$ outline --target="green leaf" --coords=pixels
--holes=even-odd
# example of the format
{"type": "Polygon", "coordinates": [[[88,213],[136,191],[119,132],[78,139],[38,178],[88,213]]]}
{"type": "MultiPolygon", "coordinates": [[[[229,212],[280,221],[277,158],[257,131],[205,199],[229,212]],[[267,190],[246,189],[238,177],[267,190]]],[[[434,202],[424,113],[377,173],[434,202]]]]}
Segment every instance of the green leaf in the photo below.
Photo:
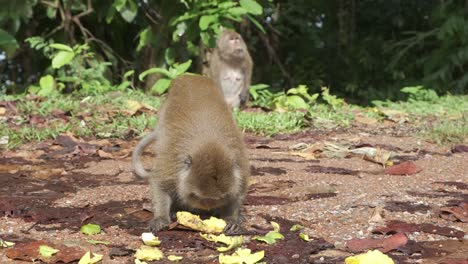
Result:
{"type": "Polygon", "coordinates": [[[56,15],[57,9],[57,8],[50,6],[48,6],[46,12],[47,17],[51,19],[54,19],[56,15]]]}
{"type": "Polygon", "coordinates": [[[180,39],[180,37],[184,35],[187,29],[187,24],[184,22],[182,22],[178,24],[177,25],[176,29],[173,33],[172,38],[174,42],[178,42],[180,39]]]}
{"type": "Polygon", "coordinates": [[[192,43],[194,42],[188,41],[187,42],[187,49],[190,53],[190,54],[195,56],[199,56],[200,50],[199,52],[199,47],[196,45],[192,43]]]}
{"type": "Polygon", "coordinates": [[[39,247],[39,251],[40,255],[44,256],[45,257],[51,257],[58,252],[60,251],[58,250],[46,245],[42,245],[40,246],[39,247]]]}
{"type": "Polygon", "coordinates": [[[11,58],[14,54],[19,46],[15,38],[7,32],[1,29],[0,30],[0,50],[4,50],[5,51],[8,58],[11,58]]]}
{"type": "Polygon", "coordinates": [[[151,91],[155,92],[159,94],[161,94],[165,93],[168,89],[170,85],[172,80],[171,79],[161,78],[155,83],[151,89],[151,91]]]}
{"type": "Polygon", "coordinates": [[[215,46],[216,40],[211,34],[202,31],[201,33],[200,31],[200,36],[204,45],[211,48],[215,46]]]}
{"type": "Polygon", "coordinates": [[[242,7],[234,7],[229,9],[228,8],[228,12],[229,14],[239,16],[244,15],[248,13],[246,9],[242,7]]]}
{"type": "Polygon", "coordinates": [[[287,104],[294,109],[308,109],[309,107],[309,106],[302,97],[301,97],[297,95],[287,96],[287,104]]]}
{"type": "Polygon", "coordinates": [[[48,96],[55,92],[55,81],[53,77],[54,76],[48,75],[41,77],[40,82],[39,80],[40,90],[36,93],[40,96],[48,96]]]}
{"type": "Polygon", "coordinates": [[[52,67],[56,69],[60,68],[65,65],[70,63],[73,59],[75,55],[74,52],[64,51],[60,51],[53,56],[52,63],[52,67]]]}
{"type": "Polygon", "coordinates": [[[70,46],[63,44],[58,43],[55,43],[48,45],[52,48],[64,51],[73,52],[73,50],[70,46]]]}
{"type": "Polygon", "coordinates": [[[290,231],[296,231],[300,230],[304,228],[302,225],[296,224],[294,225],[290,228],[290,231]]]}
{"type": "Polygon", "coordinates": [[[307,242],[311,240],[307,234],[301,233],[300,232],[299,236],[301,239],[307,242]]]}
{"type": "Polygon", "coordinates": [[[233,7],[237,5],[237,3],[235,2],[222,2],[224,3],[220,3],[218,6],[218,8],[223,9],[225,9],[233,7]]]}
{"type": "Polygon", "coordinates": [[[123,77],[125,78],[123,79],[126,79],[131,76],[134,75],[135,71],[134,70],[130,70],[126,72],[123,77]]]}
{"type": "Polygon", "coordinates": [[[241,7],[245,8],[247,11],[248,12],[254,15],[261,15],[263,11],[263,10],[262,6],[258,4],[255,0],[240,0],[239,2],[241,7]]]}
{"type": "Polygon", "coordinates": [[[138,8],[136,3],[132,0],[127,0],[127,3],[124,8],[118,9],[117,9],[120,13],[122,17],[125,21],[129,23],[133,21],[135,18],[137,14],[138,8]]]}
{"type": "Polygon", "coordinates": [[[280,227],[278,223],[273,221],[270,222],[270,223],[272,226],[274,231],[278,232],[280,231],[280,227]]]}
{"type": "Polygon", "coordinates": [[[85,224],[87,225],[83,225],[80,229],[80,232],[84,234],[89,235],[99,234],[101,231],[101,229],[99,225],[93,224],[85,224]]]}
{"type": "Polygon", "coordinates": [[[284,236],[280,233],[276,231],[270,231],[264,236],[257,236],[253,237],[253,239],[264,242],[270,245],[273,244],[275,244],[277,240],[284,239],[284,236]]]}
{"type": "Polygon", "coordinates": [[[140,50],[148,44],[150,43],[153,38],[153,35],[150,27],[147,27],[138,34],[139,38],[139,42],[136,50],[139,52],[140,50]]]}
{"type": "Polygon", "coordinates": [[[111,6],[108,10],[107,15],[106,13],[106,17],[105,19],[107,24],[110,24],[112,21],[115,15],[116,11],[116,9],[112,7],[111,6]]]}
{"type": "Polygon", "coordinates": [[[247,16],[252,23],[263,33],[267,33],[266,32],[262,25],[254,18],[249,14],[247,14],[247,16]]]}
{"type": "Polygon", "coordinates": [[[143,80],[146,76],[150,74],[157,73],[162,74],[168,77],[172,76],[171,75],[171,73],[167,70],[163,68],[151,68],[141,73],[138,78],[139,78],[140,81],[144,81],[143,80]]]}
{"type": "Polygon", "coordinates": [[[209,26],[211,24],[219,20],[218,15],[205,15],[201,17],[199,21],[199,26],[202,31],[205,31],[209,26]]]}
{"type": "Polygon", "coordinates": [[[174,48],[173,48],[170,47],[165,50],[165,55],[164,53],[166,63],[169,65],[173,65],[175,63],[175,59],[176,53],[174,48]]]}
{"type": "Polygon", "coordinates": [[[175,76],[172,78],[174,78],[186,72],[191,65],[192,61],[190,60],[188,60],[188,61],[179,65],[175,66],[175,76]]]}
{"type": "Polygon", "coordinates": [[[115,0],[113,5],[116,10],[120,12],[125,6],[125,5],[127,1],[128,0],[115,0]]]}

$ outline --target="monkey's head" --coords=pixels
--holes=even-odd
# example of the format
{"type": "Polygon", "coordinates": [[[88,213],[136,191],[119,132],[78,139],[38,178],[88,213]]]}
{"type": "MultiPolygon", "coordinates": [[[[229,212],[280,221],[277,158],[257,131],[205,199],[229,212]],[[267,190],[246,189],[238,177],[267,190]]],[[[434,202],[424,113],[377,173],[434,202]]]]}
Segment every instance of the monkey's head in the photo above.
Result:
{"type": "Polygon", "coordinates": [[[233,151],[215,142],[204,144],[194,149],[194,151],[184,157],[182,162],[183,166],[179,173],[179,179],[178,190],[179,198],[186,204],[198,209],[207,210],[218,208],[226,204],[229,196],[235,196],[240,192],[241,184],[241,172],[236,157],[233,151]]]}
{"type": "Polygon", "coordinates": [[[247,47],[245,43],[240,34],[233,31],[224,29],[219,37],[217,41],[217,48],[220,53],[221,57],[222,57],[226,60],[240,60],[244,59],[247,53],[247,47]]]}

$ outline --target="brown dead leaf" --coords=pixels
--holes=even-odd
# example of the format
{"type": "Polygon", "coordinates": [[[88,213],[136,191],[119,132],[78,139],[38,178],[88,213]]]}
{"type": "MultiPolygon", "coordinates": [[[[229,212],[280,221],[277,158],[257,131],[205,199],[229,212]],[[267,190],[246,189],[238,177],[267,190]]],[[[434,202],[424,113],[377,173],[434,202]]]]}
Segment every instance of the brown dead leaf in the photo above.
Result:
{"type": "Polygon", "coordinates": [[[392,220],[387,222],[387,226],[385,227],[377,228],[372,231],[374,233],[388,234],[399,233],[426,232],[425,233],[435,234],[450,237],[462,238],[465,234],[464,232],[453,228],[447,227],[443,227],[425,223],[421,224],[414,224],[396,220],[392,220]]]}
{"type": "Polygon", "coordinates": [[[442,207],[440,210],[440,216],[446,220],[455,221],[459,220],[460,221],[466,223],[468,222],[468,203],[460,203],[460,204],[456,206],[446,207],[442,207]]]}
{"type": "Polygon", "coordinates": [[[44,125],[45,122],[46,124],[47,119],[41,116],[37,115],[30,115],[29,118],[29,123],[33,125],[38,126],[44,125]]]}
{"type": "Polygon", "coordinates": [[[377,249],[384,253],[385,253],[403,246],[409,241],[405,234],[401,233],[398,233],[386,238],[374,239],[355,239],[349,240],[346,244],[348,251],[355,253],[365,251],[371,249],[377,249]]]}
{"type": "Polygon", "coordinates": [[[410,161],[406,161],[397,165],[390,166],[385,169],[385,174],[394,175],[412,175],[422,171],[422,168],[418,167],[414,162],[410,161]]]}
{"type": "Polygon", "coordinates": [[[418,231],[419,229],[416,224],[407,223],[402,221],[394,220],[390,221],[388,221],[386,227],[382,227],[374,229],[372,232],[374,233],[387,234],[392,234],[400,232],[405,233],[409,233],[418,231]]]}
{"type": "Polygon", "coordinates": [[[62,119],[62,120],[67,121],[69,120],[69,116],[71,116],[71,112],[69,111],[66,112],[59,109],[53,109],[51,112],[51,113],[54,117],[62,119]]]}
{"type": "Polygon", "coordinates": [[[111,153],[103,151],[104,150],[99,149],[98,151],[97,149],[97,155],[102,158],[106,158],[113,159],[114,157],[111,153]]]}
{"type": "Polygon", "coordinates": [[[43,240],[37,240],[39,241],[34,241],[15,244],[12,248],[5,249],[5,253],[7,257],[13,260],[19,260],[28,261],[32,262],[38,259],[46,263],[69,263],[77,261],[82,257],[85,252],[86,251],[78,247],[69,247],[62,245],[57,245],[47,241],[43,240]],[[39,246],[43,246],[41,245],[45,245],[53,248],[59,250],[56,254],[51,257],[45,257],[39,254],[39,246]]]}
{"type": "Polygon", "coordinates": [[[457,145],[453,147],[452,146],[451,151],[453,153],[464,153],[468,152],[468,146],[464,145],[457,145]]]}

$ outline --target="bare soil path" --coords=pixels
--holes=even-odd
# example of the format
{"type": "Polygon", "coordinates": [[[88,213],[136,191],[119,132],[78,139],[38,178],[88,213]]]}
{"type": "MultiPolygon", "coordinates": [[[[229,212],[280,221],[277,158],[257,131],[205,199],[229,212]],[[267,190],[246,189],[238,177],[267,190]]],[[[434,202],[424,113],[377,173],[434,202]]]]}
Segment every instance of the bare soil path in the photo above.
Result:
{"type": "MultiPolygon", "coordinates": [[[[452,148],[435,145],[414,137],[400,127],[355,128],[339,131],[313,131],[267,138],[246,135],[251,160],[252,172],[248,196],[245,202],[245,227],[250,234],[264,234],[271,229],[270,221],[277,221],[285,238],[272,246],[248,239],[243,245],[255,251],[265,250],[266,263],[342,263],[346,257],[373,248],[383,250],[398,263],[468,263],[468,153],[465,145],[452,148]],[[333,158],[325,156],[319,147],[308,156],[293,155],[292,146],[320,144],[326,142],[336,143],[353,142],[353,148],[370,147],[395,152],[394,163],[412,162],[419,172],[409,175],[390,175],[385,173],[383,166],[358,156],[333,158]],[[300,231],[312,239],[307,242],[298,237],[299,232],[289,230],[293,224],[301,224],[306,228],[300,231]]],[[[134,251],[142,245],[140,236],[152,214],[147,210],[149,201],[148,184],[131,173],[129,153],[137,141],[81,140],[65,135],[56,139],[38,144],[28,144],[15,151],[4,151],[0,156],[0,239],[17,243],[14,247],[0,249],[0,263],[30,263],[37,254],[37,245],[46,244],[60,248],[62,252],[46,262],[76,263],[86,250],[105,255],[102,263],[134,263],[134,251]],[[99,224],[104,231],[91,237],[79,232],[80,227],[87,223],[99,224]],[[109,244],[91,244],[89,240],[105,241],[109,244]]],[[[212,243],[204,240],[196,232],[174,229],[158,233],[164,254],[184,256],[182,263],[217,263],[218,253],[212,243]]]]}

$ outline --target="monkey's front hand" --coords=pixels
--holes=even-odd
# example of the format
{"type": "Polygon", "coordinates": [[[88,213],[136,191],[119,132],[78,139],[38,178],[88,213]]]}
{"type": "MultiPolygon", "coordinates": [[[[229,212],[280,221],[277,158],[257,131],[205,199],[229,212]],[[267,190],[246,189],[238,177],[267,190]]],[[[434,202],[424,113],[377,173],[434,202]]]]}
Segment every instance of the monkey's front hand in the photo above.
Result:
{"type": "Polygon", "coordinates": [[[239,235],[244,234],[247,230],[242,226],[242,222],[244,222],[245,218],[241,215],[237,216],[239,217],[228,217],[223,220],[225,220],[227,224],[225,228],[224,229],[224,233],[226,233],[228,235],[239,235]]]}
{"type": "Polygon", "coordinates": [[[150,222],[149,228],[151,232],[155,234],[157,232],[163,229],[165,229],[169,226],[170,222],[169,218],[163,218],[159,217],[157,218],[153,218],[150,222]]]}

